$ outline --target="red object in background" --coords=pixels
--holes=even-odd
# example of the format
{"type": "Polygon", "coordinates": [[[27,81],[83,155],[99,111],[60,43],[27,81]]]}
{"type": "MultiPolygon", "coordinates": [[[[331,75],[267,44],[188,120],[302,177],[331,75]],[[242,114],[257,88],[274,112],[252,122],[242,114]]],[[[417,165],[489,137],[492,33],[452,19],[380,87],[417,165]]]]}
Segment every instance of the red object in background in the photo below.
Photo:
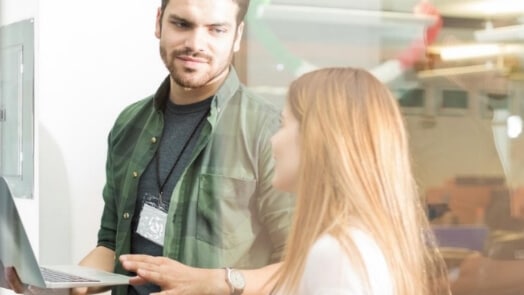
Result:
{"type": "Polygon", "coordinates": [[[431,44],[436,40],[441,29],[443,25],[443,21],[442,17],[439,12],[432,4],[427,1],[422,1],[417,4],[414,8],[414,13],[417,15],[426,15],[435,16],[437,19],[434,24],[427,28],[423,37],[423,39],[416,40],[410,44],[410,46],[401,52],[397,57],[401,64],[404,69],[411,68],[420,58],[425,52],[427,46],[431,44]]]}

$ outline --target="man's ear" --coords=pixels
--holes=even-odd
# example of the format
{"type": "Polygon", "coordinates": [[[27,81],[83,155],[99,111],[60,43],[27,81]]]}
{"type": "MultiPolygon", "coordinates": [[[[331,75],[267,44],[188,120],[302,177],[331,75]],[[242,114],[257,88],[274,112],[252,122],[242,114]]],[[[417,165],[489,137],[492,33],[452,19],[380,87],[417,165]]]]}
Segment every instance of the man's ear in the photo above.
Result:
{"type": "Polygon", "coordinates": [[[162,27],[162,13],[161,8],[158,8],[156,18],[155,32],[155,36],[160,39],[162,27]]]}
{"type": "Polygon", "coordinates": [[[234,52],[238,52],[240,48],[241,41],[243,33],[244,23],[244,21],[242,21],[238,26],[236,34],[233,48],[234,52]]]}

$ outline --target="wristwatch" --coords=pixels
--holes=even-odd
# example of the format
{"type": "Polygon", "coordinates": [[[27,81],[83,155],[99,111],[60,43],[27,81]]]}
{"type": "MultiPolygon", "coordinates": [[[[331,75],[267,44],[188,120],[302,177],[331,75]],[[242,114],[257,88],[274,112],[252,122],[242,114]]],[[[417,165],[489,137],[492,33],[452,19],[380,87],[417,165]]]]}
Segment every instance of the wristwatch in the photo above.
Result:
{"type": "Polygon", "coordinates": [[[238,270],[233,269],[228,267],[225,268],[226,272],[226,281],[229,286],[230,286],[231,291],[231,295],[241,295],[244,289],[245,285],[245,279],[242,273],[238,270]]]}

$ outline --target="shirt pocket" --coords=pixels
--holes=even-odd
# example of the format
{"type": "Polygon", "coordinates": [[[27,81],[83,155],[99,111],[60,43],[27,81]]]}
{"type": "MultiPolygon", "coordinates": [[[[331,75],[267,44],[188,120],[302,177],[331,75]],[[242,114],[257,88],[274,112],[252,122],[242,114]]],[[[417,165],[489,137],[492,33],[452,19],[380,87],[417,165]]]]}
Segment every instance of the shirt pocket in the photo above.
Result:
{"type": "Polygon", "coordinates": [[[196,237],[200,240],[212,245],[226,250],[235,248],[249,241],[254,239],[254,223],[256,219],[255,212],[255,204],[253,196],[256,189],[256,181],[241,179],[218,175],[204,174],[200,176],[200,184],[197,205],[197,226],[196,237]]]}

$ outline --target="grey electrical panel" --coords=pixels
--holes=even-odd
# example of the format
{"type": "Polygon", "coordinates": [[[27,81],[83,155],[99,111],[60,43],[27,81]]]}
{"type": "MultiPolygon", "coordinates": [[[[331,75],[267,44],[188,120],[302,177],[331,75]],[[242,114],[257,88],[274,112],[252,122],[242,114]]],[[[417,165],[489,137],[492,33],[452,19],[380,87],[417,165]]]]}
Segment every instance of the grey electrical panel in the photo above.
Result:
{"type": "Polygon", "coordinates": [[[16,197],[32,198],[34,183],[34,23],[33,19],[26,20],[0,27],[0,175],[5,177],[9,182],[16,197]]]}

